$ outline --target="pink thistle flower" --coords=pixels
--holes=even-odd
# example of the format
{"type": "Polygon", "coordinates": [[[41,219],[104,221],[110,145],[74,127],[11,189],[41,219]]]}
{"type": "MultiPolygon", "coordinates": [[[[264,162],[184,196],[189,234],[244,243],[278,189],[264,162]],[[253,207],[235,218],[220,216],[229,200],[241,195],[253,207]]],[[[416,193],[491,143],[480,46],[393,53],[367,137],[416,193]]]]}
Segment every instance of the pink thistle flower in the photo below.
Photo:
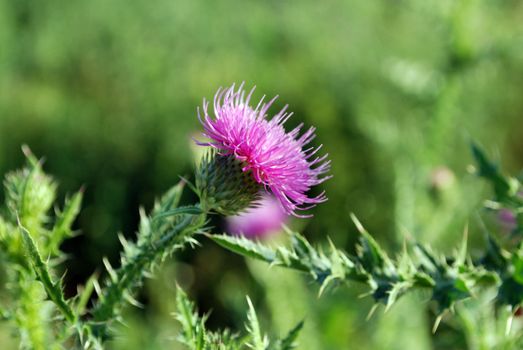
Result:
{"type": "Polygon", "coordinates": [[[249,238],[263,238],[268,236],[281,230],[283,224],[288,220],[289,216],[285,212],[275,197],[271,195],[265,194],[256,206],[239,215],[231,216],[226,218],[226,224],[227,232],[236,235],[243,235],[249,238]]]}
{"type": "Polygon", "coordinates": [[[200,145],[214,147],[223,155],[232,155],[243,163],[242,171],[251,171],[256,182],[261,184],[278,199],[285,213],[300,217],[307,217],[311,215],[297,215],[296,210],[307,210],[322,202],[328,200],[324,192],[315,197],[308,197],[307,193],[312,187],[321,183],[332,176],[322,176],[330,170],[330,161],[326,161],[327,155],[320,157],[314,156],[322,146],[303,148],[315,138],[315,128],[310,128],[299,137],[303,124],[287,133],[283,125],[293,113],[286,113],[287,105],[269,120],[267,116],[267,111],[277,97],[264,104],[263,97],[254,109],[249,106],[250,101],[254,88],[245,96],[242,83],[236,91],[234,85],[226,89],[219,88],[214,98],[214,118],[209,116],[209,102],[203,101],[203,118],[198,108],[198,117],[204,128],[204,136],[210,139],[210,142],[196,142],[200,145]]]}

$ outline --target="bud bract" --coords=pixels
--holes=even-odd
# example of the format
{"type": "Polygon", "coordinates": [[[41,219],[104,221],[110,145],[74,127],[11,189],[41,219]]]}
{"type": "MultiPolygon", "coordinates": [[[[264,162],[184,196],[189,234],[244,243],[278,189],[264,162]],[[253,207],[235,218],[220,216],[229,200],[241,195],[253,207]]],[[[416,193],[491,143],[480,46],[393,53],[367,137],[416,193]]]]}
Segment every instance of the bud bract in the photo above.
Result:
{"type": "Polygon", "coordinates": [[[226,216],[238,214],[255,204],[260,198],[260,193],[262,186],[256,182],[252,175],[251,171],[243,171],[244,164],[232,155],[221,155],[213,149],[203,156],[203,157],[196,173],[196,189],[203,209],[207,211],[213,211],[226,216]]]}

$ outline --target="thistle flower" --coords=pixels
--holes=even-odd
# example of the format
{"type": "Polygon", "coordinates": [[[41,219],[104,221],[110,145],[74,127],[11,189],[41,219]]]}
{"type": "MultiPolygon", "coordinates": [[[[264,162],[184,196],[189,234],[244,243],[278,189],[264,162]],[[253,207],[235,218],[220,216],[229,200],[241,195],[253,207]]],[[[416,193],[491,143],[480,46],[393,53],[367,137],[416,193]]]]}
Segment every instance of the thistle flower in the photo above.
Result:
{"type": "Polygon", "coordinates": [[[289,217],[283,210],[278,201],[273,195],[264,194],[258,205],[239,215],[227,217],[226,222],[227,232],[236,235],[243,235],[249,238],[263,238],[280,230],[289,217]]]}
{"type": "Polygon", "coordinates": [[[264,97],[253,109],[249,104],[254,88],[246,96],[242,83],[236,91],[234,85],[226,89],[219,89],[214,98],[214,118],[209,115],[209,103],[204,100],[203,107],[203,116],[198,109],[198,116],[204,128],[204,136],[208,138],[209,142],[196,142],[203,146],[210,146],[218,150],[220,154],[233,157],[241,162],[243,172],[251,172],[255,181],[263,186],[278,199],[285,213],[300,217],[307,217],[299,214],[295,211],[309,209],[322,202],[328,200],[324,192],[314,197],[310,197],[306,194],[312,187],[321,183],[331,176],[324,176],[330,170],[330,161],[326,161],[327,155],[321,157],[315,156],[321,146],[316,148],[310,147],[304,149],[315,137],[314,128],[309,129],[299,136],[303,123],[287,134],[283,125],[293,113],[287,113],[287,106],[271,118],[267,120],[267,112],[277,97],[264,104],[264,97]]]}

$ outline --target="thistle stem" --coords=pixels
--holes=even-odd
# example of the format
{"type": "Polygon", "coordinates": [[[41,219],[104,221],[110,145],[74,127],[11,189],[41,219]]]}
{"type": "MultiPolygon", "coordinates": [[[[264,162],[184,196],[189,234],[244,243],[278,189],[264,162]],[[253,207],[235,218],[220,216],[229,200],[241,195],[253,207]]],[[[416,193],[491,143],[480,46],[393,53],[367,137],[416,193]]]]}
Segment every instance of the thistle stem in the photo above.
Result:
{"type": "Polygon", "coordinates": [[[129,292],[143,281],[144,277],[144,271],[147,271],[154,267],[165,255],[175,250],[181,249],[188,242],[188,238],[204,226],[206,217],[204,213],[197,215],[184,215],[180,222],[164,233],[157,240],[144,242],[138,245],[138,253],[128,260],[124,261],[122,266],[116,271],[113,277],[105,288],[105,292],[101,297],[99,302],[92,312],[92,317],[94,334],[104,336],[106,336],[107,324],[117,316],[119,311],[125,303],[129,292]]]}

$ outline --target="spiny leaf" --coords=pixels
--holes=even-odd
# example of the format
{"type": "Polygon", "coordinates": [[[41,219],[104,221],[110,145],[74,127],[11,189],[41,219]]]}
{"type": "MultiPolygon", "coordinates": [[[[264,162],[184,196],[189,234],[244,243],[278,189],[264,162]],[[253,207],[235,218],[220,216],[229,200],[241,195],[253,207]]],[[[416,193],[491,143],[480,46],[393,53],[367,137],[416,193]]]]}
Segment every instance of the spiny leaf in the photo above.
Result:
{"type": "Polygon", "coordinates": [[[62,290],[60,282],[53,283],[47,266],[43,261],[38,251],[38,249],[29,232],[25,228],[20,225],[19,227],[23,240],[25,249],[33,267],[37,277],[42,283],[49,297],[55,304],[69,322],[74,324],[76,318],[72,310],[69,305],[65,300],[62,290]]]}
{"type": "Polygon", "coordinates": [[[47,250],[51,253],[57,255],[59,252],[59,246],[65,238],[73,236],[71,228],[73,223],[80,211],[83,197],[83,190],[79,190],[72,198],[66,200],[63,211],[57,213],[57,219],[48,239],[48,246],[47,250]]]}
{"type": "Polygon", "coordinates": [[[104,339],[108,334],[109,326],[120,314],[125,302],[136,303],[133,297],[136,288],[141,285],[145,277],[161,263],[164,259],[175,251],[196,242],[191,236],[197,233],[205,224],[205,217],[203,213],[198,216],[185,214],[181,215],[162,215],[163,212],[171,212],[175,209],[170,205],[177,205],[184,185],[178,184],[163,197],[161,201],[157,203],[150,217],[141,212],[141,220],[137,243],[133,244],[125,241],[125,248],[121,258],[121,267],[115,271],[108,265],[109,277],[106,282],[106,286],[100,291],[101,295],[99,300],[92,311],[93,317],[93,328],[98,336],[104,339]],[[163,216],[153,222],[151,217],[163,216]]]}
{"type": "Polygon", "coordinates": [[[508,194],[511,187],[509,181],[505,177],[501,175],[498,169],[498,166],[489,160],[481,148],[476,143],[471,145],[473,155],[476,160],[478,167],[478,175],[486,178],[491,181],[494,187],[496,194],[498,198],[503,198],[508,194]]]}
{"type": "Polygon", "coordinates": [[[194,215],[198,215],[203,213],[203,212],[199,207],[193,206],[184,206],[186,207],[181,207],[166,211],[158,214],[153,217],[153,220],[159,220],[167,217],[185,214],[194,215]]]}
{"type": "Polygon", "coordinates": [[[4,183],[6,190],[6,204],[13,222],[19,220],[35,235],[40,235],[43,231],[43,224],[47,222],[47,214],[54,201],[56,193],[56,184],[51,177],[47,176],[42,170],[40,162],[36,162],[29,160],[27,167],[20,171],[12,172],[6,175],[4,183]]]}
{"type": "Polygon", "coordinates": [[[175,316],[182,326],[182,333],[178,339],[192,350],[242,350],[248,347],[257,350],[293,350],[296,346],[295,341],[299,333],[303,326],[303,321],[296,326],[283,338],[275,341],[271,343],[267,337],[263,335],[252,303],[248,297],[247,298],[249,309],[247,313],[247,323],[246,328],[248,332],[245,336],[239,337],[227,329],[213,332],[209,331],[205,328],[206,316],[199,316],[193,302],[190,301],[184,291],[177,287],[177,295],[176,297],[177,309],[175,316]]]}
{"type": "Polygon", "coordinates": [[[247,330],[251,337],[251,343],[247,344],[251,349],[256,350],[266,350],[269,344],[267,338],[263,335],[262,335],[257,316],[255,310],[251,301],[249,297],[247,297],[247,302],[249,307],[248,316],[247,330]]]}
{"type": "Polygon", "coordinates": [[[273,350],[290,350],[294,349],[298,346],[295,342],[302,329],[304,325],[304,321],[300,321],[294,328],[292,328],[286,336],[280,340],[278,340],[276,344],[272,349],[273,350]]]}
{"type": "Polygon", "coordinates": [[[386,253],[375,240],[364,228],[355,215],[351,213],[351,217],[353,221],[357,227],[361,235],[358,248],[358,255],[361,263],[366,270],[369,267],[377,268],[378,267],[384,270],[394,270],[394,267],[386,253]]]}
{"type": "Polygon", "coordinates": [[[97,273],[94,273],[86,282],[84,287],[79,291],[78,295],[78,299],[75,305],[75,311],[77,315],[83,315],[85,311],[87,305],[92,295],[95,288],[95,284],[97,283],[98,275],[97,273]]]}
{"type": "Polygon", "coordinates": [[[388,311],[391,307],[397,300],[397,299],[412,287],[413,282],[409,281],[400,281],[402,282],[398,282],[394,283],[388,293],[387,301],[385,311],[388,311]]]}
{"type": "Polygon", "coordinates": [[[182,334],[182,339],[184,343],[194,348],[198,348],[198,343],[197,339],[201,338],[197,334],[205,330],[203,323],[200,323],[192,302],[188,298],[185,292],[177,285],[176,300],[177,310],[176,317],[181,324],[183,329],[182,334]]]}
{"type": "MultiPolygon", "coordinates": [[[[221,235],[210,237],[224,247],[238,254],[264,261],[268,263],[310,273],[320,285],[320,295],[328,285],[336,281],[354,281],[366,284],[370,289],[369,294],[378,302],[385,304],[387,310],[405,293],[418,289],[427,289],[432,291],[432,298],[441,312],[448,309],[452,309],[455,303],[473,295],[473,289],[500,285],[500,281],[504,281],[500,288],[500,295],[498,299],[505,303],[513,304],[522,300],[523,294],[519,294],[519,283],[515,292],[509,292],[515,289],[513,275],[517,268],[504,268],[504,271],[512,271],[507,278],[496,268],[491,270],[479,263],[466,258],[466,247],[465,242],[455,255],[448,258],[434,253],[430,248],[414,243],[413,248],[416,253],[414,257],[409,256],[406,249],[396,260],[392,260],[372,237],[363,228],[359,222],[354,220],[362,234],[356,257],[349,255],[338,249],[331,243],[330,254],[326,255],[320,250],[314,247],[302,236],[296,233],[291,233],[291,248],[282,247],[272,248],[246,239],[221,235]]],[[[492,244],[490,255],[499,260],[498,265],[507,266],[503,254],[493,247],[498,247],[492,244]]],[[[513,259],[512,266],[519,266],[513,259]]]]}
{"type": "Polygon", "coordinates": [[[257,242],[248,239],[242,236],[234,236],[222,234],[223,235],[206,235],[221,246],[225,248],[243,256],[249,257],[271,263],[275,260],[276,254],[269,248],[257,242]]]}

